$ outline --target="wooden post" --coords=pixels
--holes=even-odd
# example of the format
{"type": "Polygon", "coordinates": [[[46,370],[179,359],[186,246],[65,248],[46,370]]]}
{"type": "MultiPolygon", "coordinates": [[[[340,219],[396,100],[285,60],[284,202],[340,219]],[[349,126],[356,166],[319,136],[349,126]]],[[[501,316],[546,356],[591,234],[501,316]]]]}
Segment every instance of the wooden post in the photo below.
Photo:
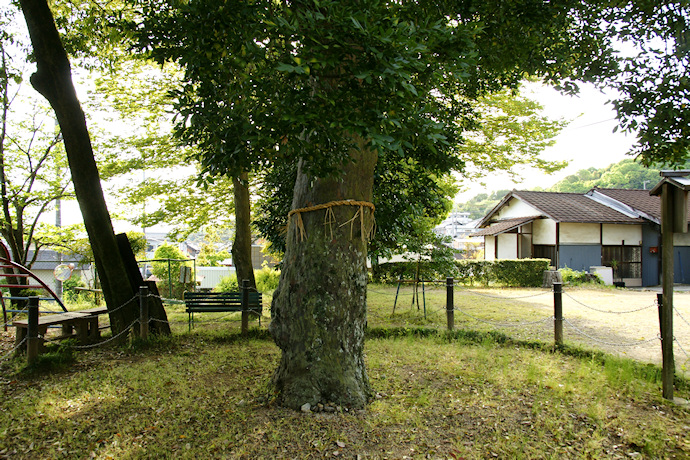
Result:
{"type": "Polygon", "coordinates": [[[446,309],[447,311],[447,326],[449,331],[454,331],[454,279],[451,277],[447,277],[446,281],[447,295],[446,309]]]}
{"type": "Polygon", "coordinates": [[[663,298],[661,310],[660,323],[662,355],[662,394],[665,399],[673,400],[674,386],[674,375],[675,369],[673,347],[673,293],[674,271],[673,243],[674,217],[674,185],[665,182],[662,186],[661,202],[662,278],[663,298]]]}
{"type": "Polygon", "coordinates": [[[241,332],[245,337],[248,333],[248,327],[249,305],[249,280],[242,280],[242,301],[241,332]]]}
{"type": "Polygon", "coordinates": [[[149,290],[148,286],[140,286],[139,290],[140,310],[140,316],[139,320],[140,324],[140,338],[143,340],[148,340],[149,330],[149,303],[148,305],[149,290]]]}
{"type": "Polygon", "coordinates": [[[37,356],[38,356],[42,338],[41,340],[38,336],[39,304],[39,296],[30,296],[28,302],[28,314],[27,337],[27,361],[29,365],[36,361],[37,356]]]}
{"type": "Polygon", "coordinates": [[[562,299],[562,282],[553,282],[554,302],[554,335],[555,345],[559,346],[563,344],[563,322],[562,299]]]}

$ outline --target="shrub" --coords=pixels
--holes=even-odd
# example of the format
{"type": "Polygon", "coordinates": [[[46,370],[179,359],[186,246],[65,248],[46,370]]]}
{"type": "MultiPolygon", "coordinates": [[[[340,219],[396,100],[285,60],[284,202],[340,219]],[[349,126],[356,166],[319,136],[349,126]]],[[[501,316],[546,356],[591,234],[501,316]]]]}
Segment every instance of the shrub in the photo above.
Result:
{"type": "Polygon", "coordinates": [[[456,262],[458,269],[458,280],[465,284],[480,284],[487,285],[491,283],[495,283],[507,286],[532,287],[536,287],[540,286],[543,280],[543,272],[548,269],[550,261],[547,259],[521,259],[517,260],[502,259],[494,261],[476,260],[460,260],[456,262]]]}
{"type": "Polygon", "coordinates": [[[406,261],[402,262],[386,263],[377,265],[372,268],[372,278],[375,282],[388,283],[395,283],[402,278],[408,280],[417,279],[417,275],[422,280],[435,280],[444,279],[449,276],[454,276],[456,272],[452,264],[449,269],[446,264],[439,264],[429,261],[406,261]]]}
{"type": "Polygon", "coordinates": [[[76,288],[79,287],[86,287],[85,283],[80,276],[73,276],[63,282],[62,286],[63,288],[63,297],[66,301],[73,302],[77,302],[82,301],[86,293],[77,291],[76,288]]]}
{"type": "MultiPolygon", "coordinates": [[[[257,291],[264,293],[271,293],[277,288],[281,272],[267,267],[261,269],[254,271],[257,291]]],[[[213,290],[216,292],[239,292],[240,289],[236,274],[232,274],[222,278],[219,283],[213,290]]]]}
{"type": "Polygon", "coordinates": [[[255,271],[255,279],[258,292],[269,293],[274,291],[277,289],[280,276],[280,271],[273,269],[269,267],[264,267],[261,269],[255,271]]]}
{"type": "Polygon", "coordinates": [[[603,284],[602,278],[597,274],[590,274],[585,271],[580,271],[574,270],[568,267],[563,268],[559,269],[562,277],[563,283],[571,285],[579,285],[587,283],[603,284]]]}
{"type": "Polygon", "coordinates": [[[494,261],[492,268],[494,278],[499,283],[509,286],[532,287],[540,287],[543,281],[543,272],[549,268],[550,261],[547,259],[526,259],[512,260],[503,259],[494,261]]]}
{"type": "Polygon", "coordinates": [[[218,292],[239,292],[239,286],[236,274],[232,274],[221,278],[220,282],[214,287],[213,291],[218,292]]]}
{"type": "Polygon", "coordinates": [[[152,273],[160,280],[157,283],[160,294],[165,297],[172,296],[172,298],[181,299],[184,291],[191,288],[192,283],[180,283],[180,268],[183,266],[191,267],[191,260],[187,261],[186,255],[176,247],[166,242],[157,248],[154,255],[154,259],[166,261],[152,262],[152,273]]]}

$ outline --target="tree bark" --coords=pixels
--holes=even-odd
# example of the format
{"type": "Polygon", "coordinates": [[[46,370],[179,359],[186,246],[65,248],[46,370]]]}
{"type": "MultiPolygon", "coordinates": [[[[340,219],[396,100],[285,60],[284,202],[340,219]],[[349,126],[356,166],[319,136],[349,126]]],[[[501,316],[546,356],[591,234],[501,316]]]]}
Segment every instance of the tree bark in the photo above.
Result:
{"type": "Polygon", "coordinates": [[[249,183],[249,176],[246,172],[237,177],[233,178],[233,188],[235,207],[235,233],[231,252],[239,286],[241,286],[243,280],[249,280],[250,287],[255,289],[256,285],[253,268],[251,252],[252,243],[249,183]]]}
{"type": "Polygon", "coordinates": [[[108,306],[113,333],[118,333],[123,330],[137,318],[137,303],[133,298],[134,293],[130,287],[124,265],[119,253],[109,213],[107,209],[84,115],[77,97],[71,77],[71,67],[46,0],[21,0],[20,4],[29,30],[38,69],[31,77],[32,86],[49,101],[56,114],[62,133],[76,195],[93,251],[96,265],[101,281],[104,296],[108,306]]]}
{"type": "MultiPolygon", "coordinates": [[[[362,233],[373,226],[373,210],[367,207],[336,205],[331,208],[335,222],[329,218],[324,209],[300,212],[304,233],[299,228],[297,214],[293,215],[288,227],[287,244],[279,286],[274,295],[270,331],[276,343],[282,350],[281,361],[273,379],[280,404],[296,409],[308,402],[312,405],[330,402],[355,408],[364,407],[368,402],[371,392],[364,360],[364,332],[366,324],[367,250],[367,235],[362,233]]],[[[292,210],[340,200],[372,201],[374,170],[378,156],[360,141],[361,150],[352,152],[352,163],[345,166],[339,179],[318,179],[307,176],[300,165],[294,191],[292,210]]]]}

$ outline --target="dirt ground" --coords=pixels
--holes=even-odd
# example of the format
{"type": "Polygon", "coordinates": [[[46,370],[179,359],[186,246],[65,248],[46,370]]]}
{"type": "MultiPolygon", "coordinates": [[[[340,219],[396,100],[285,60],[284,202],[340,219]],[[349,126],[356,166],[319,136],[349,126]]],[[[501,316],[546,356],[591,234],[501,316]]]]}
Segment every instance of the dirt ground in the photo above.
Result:
{"type": "MultiPolygon", "coordinates": [[[[606,289],[592,289],[564,288],[563,300],[564,332],[564,340],[586,345],[616,355],[628,357],[645,362],[661,364],[661,346],[659,336],[659,315],[656,302],[658,290],[606,289]]],[[[675,340],[674,351],[677,370],[690,376],[690,291],[684,289],[674,292],[674,334],[675,340]]],[[[543,307],[545,314],[553,313],[553,298],[551,294],[524,299],[531,304],[543,307]]],[[[504,290],[502,295],[528,295],[529,291],[522,290],[516,291],[504,290]]]]}

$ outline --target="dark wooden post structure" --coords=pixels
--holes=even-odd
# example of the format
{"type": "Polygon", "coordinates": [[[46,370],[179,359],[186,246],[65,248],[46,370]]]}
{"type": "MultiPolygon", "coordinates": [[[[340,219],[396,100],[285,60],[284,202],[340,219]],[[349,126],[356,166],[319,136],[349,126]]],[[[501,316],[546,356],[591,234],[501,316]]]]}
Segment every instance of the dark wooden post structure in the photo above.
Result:
{"type": "Polygon", "coordinates": [[[449,331],[454,331],[454,280],[451,276],[446,279],[447,297],[447,302],[446,306],[447,314],[447,326],[449,331]]]}
{"type": "Polygon", "coordinates": [[[555,345],[559,346],[563,344],[563,321],[562,298],[562,282],[553,282],[554,302],[554,337],[555,345]]]}
{"type": "Polygon", "coordinates": [[[687,233],[688,229],[687,220],[687,210],[688,200],[687,193],[690,189],[690,171],[661,171],[662,180],[649,192],[651,196],[661,196],[661,234],[662,288],[663,294],[660,305],[660,323],[662,358],[662,392],[665,399],[674,400],[674,379],[675,367],[673,347],[674,343],[673,322],[674,246],[674,233],[687,233]]]}
{"type": "Polygon", "coordinates": [[[140,316],[139,320],[140,324],[140,338],[143,340],[148,340],[149,330],[149,305],[148,301],[149,295],[149,290],[148,286],[140,286],[139,290],[140,310],[140,316]]]}
{"type": "Polygon", "coordinates": [[[673,286],[674,282],[673,231],[673,189],[671,184],[665,183],[662,187],[661,205],[662,253],[662,287],[663,291],[660,324],[662,356],[662,394],[665,399],[674,400],[674,378],[675,366],[673,348],[673,286]]]}
{"type": "Polygon", "coordinates": [[[34,363],[39,353],[42,339],[38,337],[39,304],[39,296],[31,296],[28,300],[28,308],[27,341],[27,360],[28,364],[34,363]]]}
{"type": "Polygon", "coordinates": [[[242,310],[241,317],[241,335],[248,335],[249,304],[249,280],[242,280],[242,285],[241,289],[242,295],[241,306],[242,310]]]}

